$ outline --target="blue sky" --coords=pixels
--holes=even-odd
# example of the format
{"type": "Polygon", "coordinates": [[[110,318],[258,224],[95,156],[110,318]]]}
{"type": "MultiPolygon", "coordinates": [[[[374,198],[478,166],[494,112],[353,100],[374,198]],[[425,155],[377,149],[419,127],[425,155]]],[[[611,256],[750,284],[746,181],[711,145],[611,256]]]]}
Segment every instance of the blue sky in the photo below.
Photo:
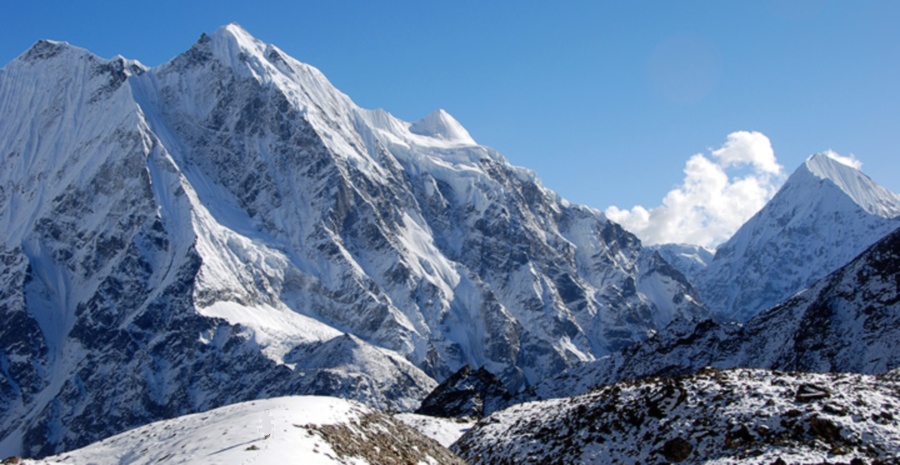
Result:
{"type": "Polygon", "coordinates": [[[900,189],[900,1],[567,1],[260,1],[252,2],[202,1],[182,2],[22,1],[0,0],[0,63],[6,63],[41,38],[64,40],[107,58],[119,54],[156,66],[190,47],[200,34],[235,21],[261,40],[275,44],[296,58],[319,68],[360,106],[385,109],[403,119],[414,120],[442,107],[456,117],[480,143],[494,147],[515,164],[533,169],[546,185],[571,200],[598,208],[659,205],[668,192],[682,184],[687,161],[698,152],[710,157],[735,131],[756,131],[768,137],[778,162],[791,172],[811,153],[830,149],[863,161],[862,170],[893,191],[900,189]]]}

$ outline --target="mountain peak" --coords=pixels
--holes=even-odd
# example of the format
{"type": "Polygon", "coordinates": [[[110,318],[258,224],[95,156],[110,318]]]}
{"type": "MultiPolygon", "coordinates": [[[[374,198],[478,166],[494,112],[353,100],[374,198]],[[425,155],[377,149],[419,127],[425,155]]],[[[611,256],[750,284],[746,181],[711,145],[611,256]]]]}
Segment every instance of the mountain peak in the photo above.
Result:
{"type": "Polygon", "coordinates": [[[783,300],[840,267],[897,227],[900,216],[900,196],[879,185],[854,166],[853,159],[829,152],[812,155],[795,171],[770,201],[726,242],[718,248],[714,259],[702,273],[697,284],[704,302],[715,311],[729,319],[744,321],[763,310],[783,300]]]}
{"type": "Polygon", "coordinates": [[[811,155],[792,177],[806,177],[807,173],[820,180],[830,181],[868,213],[885,218],[892,218],[900,216],[900,195],[890,191],[875,182],[859,170],[860,163],[853,158],[842,156],[830,151],[811,155]]]}
{"type": "Polygon", "coordinates": [[[467,131],[456,119],[443,109],[438,109],[420,120],[411,124],[410,131],[414,134],[440,139],[450,142],[469,145],[476,145],[476,143],[467,131]]]}
{"type": "Polygon", "coordinates": [[[88,51],[70,44],[68,42],[42,39],[34,43],[27,51],[20,55],[19,60],[33,63],[38,61],[47,60],[58,56],[66,52],[75,52],[84,55],[91,55],[88,51]]]}
{"type": "MultiPolygon", "coordinates": [[[[231,23],[217,29],[208,39],[209,46],[212,52],[219,60],[235,69],[249,69],[254,75],[267,74],[264,69],[266,50],[269,46],[255,38],[237,24],[231,23]]],[[[201,36],[200,43],[206,42],[207,37],[201,36]]]]}
{"type": "Polygon", "coordinates": [[[211,39],[213,42],[230,41],[238,42],[248,46],[259,41],[238,24],[234,22],[220,27],[212,34],[211,39]]]}

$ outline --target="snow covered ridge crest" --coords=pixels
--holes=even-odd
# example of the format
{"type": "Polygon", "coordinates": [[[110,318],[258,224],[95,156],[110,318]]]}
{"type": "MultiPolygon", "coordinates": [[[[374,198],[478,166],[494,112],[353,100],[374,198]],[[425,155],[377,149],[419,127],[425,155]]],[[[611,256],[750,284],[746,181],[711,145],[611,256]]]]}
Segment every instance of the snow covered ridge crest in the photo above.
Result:
{"type": "Polygon", "coordinates": [[[895,193],[874,182],[860,170],[861,164],[853,158],[843,157],[833,152],[828,151],[810,156],[805,162],[804,166],[810,173],[820,179],[832,182],[838,187],[858,205],[870,214],[888,219],[900,216],[900,194],[895,193]]]}
{"type": "MultiPolygon", "coordinates": [[[[408,144],[430,147],[460,147],[477,145],[466,130],[446,111],[440,109],[413,123],[404,122],[383,111],[372,111],[360,109],[344,94],[335,88],[317,68],[294,59],[275,46],[256,39],[235,22],[220,28],[210,36],[202,36],[199,44],[208,46],[211,55],[231,69],[246,77],[251,77],[264,84],[271,84],[283,90],[290,100],[300,108],[317,128],[325,130],[333,119],[359,118],[385,135],[408,144]]],[[[334,132],[335,127],[331,125],[327,132],[334,132]]],[[[353,136],[343,132],[343,136],[353,136]]]]}
{"type": "Polygon", "coordinates": [[[570,204],[542,186],[531,171],[512,166],[493,149],[478,145],[450,115],[440,110],[416,123],[403,122],[383,111],[360,109],[317,71],[230,24],[201,39],[184,53],[153,69],[119,58],[105,60],[66,44],[42,41],[0,70],[0,257],[0,366],[0,455],[41,456],[77,447],[149,422],[251,399],[298,393],[342,396],[384,409],[412,410],[440,380],[466,365],[485,367],[512,390],[644,339],[674,320],[696,321],[709,315],[690,284],[657,253],[642,248],[638,240],[595,210],[570,204]]]}
{"type": "Polygon", "coordinates": [[[45,459],[69,465],[106,464],[137,465],[163,463],[199,464],[294,463],[301,457],[304,464],[315,465],[377,465],[389,463],[464,465],[463,461],[436,442],[391,416],[356,403],[334,398],[309,396],[276,398],[240,403],[205,412],[152,423],[112,437],[86,447],[45,459]]]}

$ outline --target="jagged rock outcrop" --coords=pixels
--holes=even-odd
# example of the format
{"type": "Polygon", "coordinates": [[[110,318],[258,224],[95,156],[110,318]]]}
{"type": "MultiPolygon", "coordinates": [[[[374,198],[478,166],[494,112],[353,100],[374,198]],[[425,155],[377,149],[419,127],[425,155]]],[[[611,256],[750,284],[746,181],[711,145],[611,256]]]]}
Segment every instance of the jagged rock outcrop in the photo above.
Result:
{"type": "Polygon", "coordinates": [[[480,418],[506,406],[512,398],[511,394],[498,378],[482,367],[476,370],[466,366],[448,378],[437,387],[423,400],[422,404],[415,413],[437,417],[450,418],[480,418]]]}

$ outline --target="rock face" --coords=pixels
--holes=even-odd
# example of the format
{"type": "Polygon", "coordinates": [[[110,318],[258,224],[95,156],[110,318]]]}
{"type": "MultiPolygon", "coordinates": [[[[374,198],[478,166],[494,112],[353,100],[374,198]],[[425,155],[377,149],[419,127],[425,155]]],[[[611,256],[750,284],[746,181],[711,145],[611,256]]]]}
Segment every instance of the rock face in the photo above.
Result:
{"type": "Polygon", "coordinates": [[[523,398],[563,397],[588,391],[592,386],[648,376],[686,374],[708,366],[720,368],[750,367],[789,371],[881,373],[900,367],[900,228],[874,245],[848,264],[821,280],[809,289],[758,315],[742,325],[706,321],[694,326],[673,327],[646,341],[611,356],[577,367],[534,387],[523,398]]]}
{"type": "Polygon", "coordinates": [[[512,396],[499,379],[482,367],[476,370],[472,370],[467,365],[443,382],[425,398],[416,413],[429,416],[449,418],[480,418],[504,407],[510,402],[512,396]]]}
{"type": "Polygon", "coordinates": [[[900,196],[877,184],[857,169],[842,163],[829,154],[812,155],[794,172],[770,202],[736,232],[734,236],[717,249],[713,260],[700,272],[683,267],[685,274],[692,276],[704,302],[724,319],[742,322],[779,303],[844,265],[867,248],[900,226],[900,196]]]}
{"type": "Polygon", "coordinates": [[[900,430],[896,410],[900,405],[900,379],[895,372],[879,376],[852,374],[801,374],[742,369],[723,371],[707,369],[693,375],[676,378],[650,378],[605,386],[577,397],[522,404],[496,413],[480,421],[450,448],[471,464],[539,463],[544,464],[640,463],[741,464],[799,463],[892,463],[900,459],[900,430]]]}
{"type": "Polygon", "coordinates": [[[383,112],[360,109],[316,70],[257,40],[234,24],[200,38],[187,52],[152,70],[120,56],[108,61],[65,43],[42,41],[0,71],[0,318],[0,455],[43,455],[76,447],[141,424],[248,399],[298,393],[336,394],[382,408],[410,411],[440,381],[465,365],[487,367],[512,390],[639,341],[675,320],[695,321],[708,315],[689,283],[657,254],[595,210],[568,203],[540,185],[532,172],[512,166],[494,150],[476,144],[462,126],[443,110],[410,124],[383,112]]]}

